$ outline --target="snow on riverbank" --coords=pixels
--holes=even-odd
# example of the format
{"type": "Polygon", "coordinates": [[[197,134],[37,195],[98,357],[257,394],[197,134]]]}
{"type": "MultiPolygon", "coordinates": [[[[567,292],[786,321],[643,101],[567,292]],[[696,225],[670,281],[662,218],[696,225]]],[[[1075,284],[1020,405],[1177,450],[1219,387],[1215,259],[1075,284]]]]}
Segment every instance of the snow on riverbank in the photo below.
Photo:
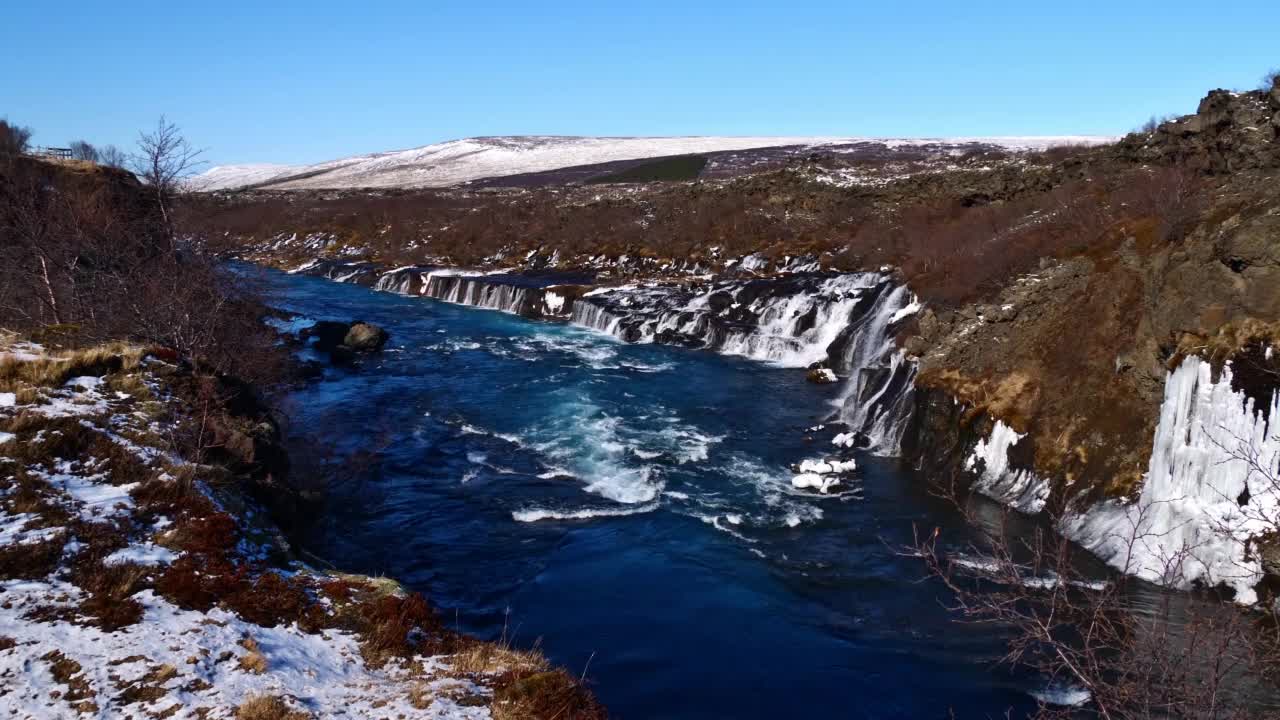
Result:
{"type": "Polygon", "coordinates": [[[119,352],[113,363],[91,363],[75,353],[56,358],[34,354],[6,378],[9,401],[0,408],[0,676],[0,716],[25,718],[116,717],[231,718],[258,707],[257,717],[383,717],[482,720],[498,705],[524,718],[544,715],[522,710],[525,697],[504,701],[503,690],[531,676],[558,678],[556,702],[591,706],[572,678],[551,669],[542,657],[476,641],[446,630],[423,599],[388,581],[318,572],[293,559],[265,512],[240,489],[249,479],[183,460],[171,438],[183,435],[184,401],[166,391],[168,379],[188,372],[128,349],[85,352],[119,352]],[[123,368],[103,376],[84,374],[63,382],[46,370],[54,363],[123,368]]]}

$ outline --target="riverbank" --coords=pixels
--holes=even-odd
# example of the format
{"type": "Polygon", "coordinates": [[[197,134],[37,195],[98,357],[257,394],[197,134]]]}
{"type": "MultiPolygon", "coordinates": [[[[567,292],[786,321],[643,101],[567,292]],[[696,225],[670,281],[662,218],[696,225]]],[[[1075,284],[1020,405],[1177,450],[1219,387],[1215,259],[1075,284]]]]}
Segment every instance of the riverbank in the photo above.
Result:
{"type": "MultiPolygon", "coordinates": [[[[132,711],[174,717],[298,718],[344,714],[452,718],[603,717],[603,712],[577,679],[551,667],[539,653],[467,637],[449,626],[422,596],[388,580],[321,570],[302,562],[269,510],[290,493],[274,423],[255,403],[252,388],[183,366],[170,351],[124,344],[63,351],[9,337],[0,351],[0,473],[3,477],[3,544],[0,548],[0,669],[10,686],[0,702],[9,712],[32,717],[109,717],[132,711]]],[[[295,512],[307,502],[295,497],[295,512]]]]}

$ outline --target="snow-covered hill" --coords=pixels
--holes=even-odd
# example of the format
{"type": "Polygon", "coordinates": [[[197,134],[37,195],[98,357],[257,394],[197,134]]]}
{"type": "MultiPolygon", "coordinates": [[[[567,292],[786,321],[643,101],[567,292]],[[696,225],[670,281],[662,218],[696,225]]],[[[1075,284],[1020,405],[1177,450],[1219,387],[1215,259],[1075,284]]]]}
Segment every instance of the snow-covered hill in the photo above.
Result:
{"type": "Polygon", "coordinates": [[[415,148],[350,157],[312,165],[279,165],[253,164],[217,166],[190,180],[190,188],[201,191],[232,189],[250,186],[278,189],[389,188],[446,187],[481,179],[548,171],[577,166],[676,155],[709,153],[792,146],[812,148],[876,142],[892,147],[931,145],[991,144],[1016,150],[1040,149],[1060,144],[1096,144],[1114,139],[1082,136],[894,139],[814,137],[726,137],[704,136],[676,137],[612,137],[510,136],[469,138],[415,148]]]}

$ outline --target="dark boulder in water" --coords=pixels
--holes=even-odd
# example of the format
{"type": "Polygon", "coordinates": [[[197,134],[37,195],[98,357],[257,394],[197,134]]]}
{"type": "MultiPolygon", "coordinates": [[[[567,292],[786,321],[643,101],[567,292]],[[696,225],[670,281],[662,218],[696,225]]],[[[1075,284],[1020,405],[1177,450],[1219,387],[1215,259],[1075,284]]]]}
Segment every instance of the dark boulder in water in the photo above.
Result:
{"type": "Polygon", "coordinates": [[[389,336],[383,328],[364,322],[354,322],[344,337],[342,344],[355,352],[371,352],[381,350],[387,341],[389,336]]]}
{"type": "Polygon", "coordinates": [[[388,333],[381,327],[361,321],[350,323],[334,321],[319,321],[302,332],[303,337],[312,341],[313,346],[316,350],[328,353],[335,364],[348,364],[354,361],[359,354],[371,353],[381,350],[389,338],[388,333]]]}

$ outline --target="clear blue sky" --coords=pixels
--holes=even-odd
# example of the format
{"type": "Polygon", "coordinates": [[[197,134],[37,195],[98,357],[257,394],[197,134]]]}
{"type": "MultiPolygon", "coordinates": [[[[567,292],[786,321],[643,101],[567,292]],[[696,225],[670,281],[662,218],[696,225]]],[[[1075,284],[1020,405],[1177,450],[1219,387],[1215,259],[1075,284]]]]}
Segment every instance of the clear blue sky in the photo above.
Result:
{"type": "Polygon", "coordinates": [[[310,162],[473,135],[520,134],[642,135],[695,134],[784,134],[909,136],[1021,134],[1119,134],[1155,114],[1189,112],[1207,89],[1255,86],[1265,70],[1280,64],[1280,28],[1275,0],[1055,2],[874,2],[789,0],[785,2],[645,1],[337,2],[70,2],[15,0],[6,9],[0,39],[0,115],[34,128],[38,144],[63,144],[75,138],[131,146],[137,130],[166,113],[213,162],[310,162]]]}

